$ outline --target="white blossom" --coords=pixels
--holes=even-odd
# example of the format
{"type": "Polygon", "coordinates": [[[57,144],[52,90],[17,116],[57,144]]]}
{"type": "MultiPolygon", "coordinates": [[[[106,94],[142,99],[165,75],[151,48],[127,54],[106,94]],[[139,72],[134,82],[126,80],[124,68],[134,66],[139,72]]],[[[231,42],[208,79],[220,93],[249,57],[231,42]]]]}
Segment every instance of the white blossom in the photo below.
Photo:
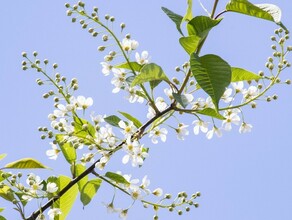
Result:
{"type": "Polygon", "coordinates": [[[46,188],[47,186],[47,190],[45,190],[49,193],[53,193],[57,191],[58,189],[57,185],[55,184],[57,183],[52,182],[48,182],[46,188]]]}
{"type": "Polygon", "coordinates": [[[135,50],[139,45],[140,44],[136,41],[131,39],[125,38],[122,40],[122,44],[121,42],[123,50],[128,51],[135,50]]]}
{"type": "Polygon", "coordinates": [[[114,93],[118,93],[122,87],[123,87],[127,84],[125,84],[126,77],[126,73],[124,69],[121,69],[113,68],[112,71],[114,74],[114,76],[111,81],[111,85],[112,84],[116,87],[111,91],[114,93]]]}
{"type": "Polygon", "coordinates": [[[223,128],[227,131],[230,131],[232,128],[232,123],[236,125],[239,125],[240,119],[240,118],[236,113],[232,113],[225,116],[226,119],[222,122],[222,124],[223,128]]]}
{"type": "Polygon", "coordinates": [[[196,124],[195,125],[193,129],[195,135],[198,135],[200,130],[202,131],[200,132],[206,133],[208,130],[208,123],[201,120],[196,120],[192,122],[194,123],[192,124],[196,124]]]}
{"type": "Polygon", "coordinates": [[[239,129],[239,133],[244,133],[251,132],[251,130],[253,126],[250,124],[246,124],[248,123],[243,122],[240,127],[239,129]]]}
{"type": "Polygon", "coordinates": [[[50,144],[52,148],[52,149],[46,151],[46,154],[49,158],[50,159],[56,160],[60,151],[57,147],[56,145],[51,142],[50,143],[50,144]]]}
{"type": "Polygon", "coordinates": [[[236,82],[231,83],[231,84],[235,91],[235,93],[242,93],[243,91],[244,85],[243,81],[239,81],[239,82],[236,83],[236,82]]]}
{"type": "Polygon", "coordinates": [[[158,142],[158,140],[156,139],[160,138],[162,142],[165,142],[166,140],[166,136],[168,132],[165,128],[160,128],[158,127],[160,126],[156,127],[152,130],[150,132],[149,136],[151,139],[152,143],[157,144],[158,142]]]}
{"type": "Polygon", "coordinates": [[[131,135],[137,131],[137,129],[134,125],[132,121],[128,122],[128,124],[126,124],[122,119],[118,124],[120,127],[121,128],[123,129],[122,133],[124,134],[126,138],[130,137],[131,135]]]}
{"type": "Polygon", "coordinates": [[[53,208],[48,211],[49,218],[50,220],[54,220],[54,219],[56,216],[61,214],[62,213],[60,209],[58,208],[53,208]]]}
{"type": "Polygon", "coordinates": [[[212,138],[214,134],[214,133],[218,136],[216,137],[221,137],[222,135],[222,133],[220,129],[215,126],[210,130],[208,131],[206,135],[207,139],[212,139],[212,138]]]}
{"type": "MultiPolygon", "coordinates": [[[[160,112],[166,109],[167,107],[167,105],[162,97],[157,97],[155,101],[155,105],[156,107],[160,112]]],[[[154,109],[150,106],[149,105],[147,116],[147,118],[153,118],[156,114],[154,109]]]]}
{"type": "Polygon", "coordinates": [[[135,56],[137,63],[142,64],[140,65],[148,64],[150,60],[150,57],[147,51],[142,51],[141,55],[141,57],[137,51],[135,55],[135,56]]]}
{"type": "Polygon", "coordinates": [[[102,65],[102,73],[106,76],[108,76],[109,75],[112,68],[112,67],[109,63],[105,62],[101,62],[100,64],[102,65]]]}
{"type": "Polygon", "coordinates": [[[185,136],[189,135],[189,130],[188,132],[187,127],[190,125],[186,125],[182,123],[179,124],[177,129],[175,129],[177,134],[177,138],[180,140],[184,140],[185,139],[184,135],[185,136]]]}
{"type": "Polygon", "coordinates": [[[221,98],[225,103],[230,103],[233,99],[233,97],[229,97],[232,95],[232,90],[233,89],[229,88],[228,89],[227,88],[221,98]]]}

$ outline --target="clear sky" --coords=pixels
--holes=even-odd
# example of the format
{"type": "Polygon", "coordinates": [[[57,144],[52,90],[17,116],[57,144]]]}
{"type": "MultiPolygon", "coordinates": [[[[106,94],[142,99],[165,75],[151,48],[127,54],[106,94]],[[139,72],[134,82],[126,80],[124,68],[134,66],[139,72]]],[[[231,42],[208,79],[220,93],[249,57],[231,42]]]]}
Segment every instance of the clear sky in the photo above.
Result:
{"type": "MultiPolygon", "coordinates": [[[[249,107],[245,107],[245,120],[253,125],[252,133],[239,134],[237,127],[219,139],[207,140],[204,135],[194,136],[190,127],[190,134],[184,142],[176,139],[174,134],[168,136],[168,141],[163,144],[153,145],[146,141],[150,148],[150,155],[142,168],[133,170],[130,166],[121,167],[121,155],[115,157],[109,166],[112,171],[123,170],[141,179],[146,173],[151,181],[152,188],[161,187],[166,192],[174,194],[183,190],[190,193],[200,191],[202,195],[198,200],[200,207],[180,216],[162,209],[159,213],[160,219],[174,220],[178,219],[189,220],[193,219],[204,220],[292,220],[292,159],[291,128],[292,88],[283,84],[275,87],[269,94],[277,94],[279,99],[270,103],[262,101],[258,103],[258,108],[253,110],[249,107]]],[[[41,141],[37,126],[49,126],[47,116],[53,109],[52,102],[42,98],[42,94],[50,89],[36,86],[35,79],[40,77],[33,71],[22,72],[21,67],[21,51],[30,53],[35,50],[39,52],[41,59],[46,58],[59,64],[59,71],[69,78],[78,77],[80,89],[78,94],[94,98],[92,110],[100,114],[115,114],[118,110],[127,111],[145,121],[146,106],[127,103],[122,94],[112,95],[110,80],[102,75],[100,63],[104,56],[96,51],[100,43],[100,38],[93,38],[77,24],[72,24],[65,13],[64,0],[29,1],[5,1],[1,3],[2,11],[0,43],[1,48],[0,61],[0,94],[1,100],[0,153],[7,153],[8,157],[0,163],[0,167],[9,162],[24,157],[34,157],[53,168],[53,171],[35,171],[42,177],[64,173],[68,174],[69,168],[62,158],[54,161],[48,159],[44,152],[50,147],[47,141],[41,141]]],[[[99,7],[101,15],[108,13],[115,16],[117,21],[115,25],[117,30],[120,22],[125,22],[127,26],[126,32],[131,33],[132,37],[140,43],[138,51],[148,50],[154,63],[159,64],[170,77],[175,75],[174,67],[183,63],[188,59],[178,42],[178,34],[173,24],[161,10],[161,5],[183,15],[186,7],[185,1],[177,0],[170,1],[162,0],[103,0],[90,1],[89,9],[95,5],[99,7]]],[[[263,69],[267,58],[272,54],[270,37],[277,26],[273,23],[241,15],[228,13],[224,15],[224,20],[210,35],[201,54],[213,53],[219,55],[234,66],[240,66],[255,72],[263,69]]],[[[110,202],[112,189],[106,186],[101,188],[94,200],[83,211],[81,203],[77,202],[68,219],[118,219],[117,215],[107,214],[102,202],[110,202]]],[[[269,0],[269,3],[277,4],[283,11],[283,22],[292,32],[292,2],[284,0],[269,0]]],[[[129,213],[129,220],[150,220],[154,213],[151,209],[146,210],[137,202],[129,213]]],[[[16,212],[6,203],[1,200],[0,207],[8,207],[2,214],[9,219],[16,219],[16,212]]],[[[205,14],[198,2],[194,0],[194,15],[205,14]]],[[[120,205],[127,206],[131,202],[124,195],[118,194],[120,205]]],[[[283,81],[291,77],[291,68],[282,75],[283,81]]],[[[210,11],[213,1],[201,0],[210,11]]],[[[222,10],[227,1],[220,0],[218,11],[222,10]]],[[[194,119],[183,117],[184,122],[190,124],[194,119]]],[[[259,0],[253,3],[267,3],[259,0]]],[[[27,215],[33,210],[29,208],[27,215]]]]}

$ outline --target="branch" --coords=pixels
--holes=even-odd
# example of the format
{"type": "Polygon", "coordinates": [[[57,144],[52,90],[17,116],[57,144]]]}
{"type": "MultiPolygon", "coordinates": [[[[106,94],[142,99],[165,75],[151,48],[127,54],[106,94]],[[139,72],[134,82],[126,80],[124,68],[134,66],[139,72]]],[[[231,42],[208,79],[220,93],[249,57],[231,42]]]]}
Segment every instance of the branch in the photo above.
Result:
{"type": "MultiPolygon", "coordinates": [[[[82,173],[65,186],[56,196],[51,199],[44,205],[39,209],[31,214],[32,215],[25,219],[28,220],[34,220],[42,213],[51,206],[52,206],[55,201],[59,200],[61,196],[62,196],[83,178],[91,173],[94,173],[94,171],[96,164],[101,160],[99,159],[96,161],[82,173]]],[[[174,109],[173,102],[169,107],[155,115],[152,119],[148,120],[144,125],[142,125],[136,133],[132,135],[131,139],[140,139],[146,128],[150,125],[157,119],[174,109]]],[[[115,150],[109,152],[109,156],[115,152],[120,149],[125,142],[125,140],[119,144],[115,149],[115,150]]]]}

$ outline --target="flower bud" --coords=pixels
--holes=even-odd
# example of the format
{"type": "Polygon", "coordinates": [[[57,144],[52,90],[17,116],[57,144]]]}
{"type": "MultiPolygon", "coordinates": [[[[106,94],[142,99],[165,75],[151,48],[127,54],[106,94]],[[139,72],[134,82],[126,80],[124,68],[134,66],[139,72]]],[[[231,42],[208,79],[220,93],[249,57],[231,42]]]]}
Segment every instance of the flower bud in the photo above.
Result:
{"type": "Polygon", "coordinates": [[[35,57],[39,54],[35,51],[33,53],[34,58],[35,57]]]}
{"type": "Polygon", "coordinates": [[[107,40],[108,42],[108,35],[103,35],[102,38],[102,40],[106,42],[107,40]]]}
{"type": "Polygon", "coordinates": [[[267,102],[270,102],[272,99],[269,95],[266,99],[267,102]]]}
{"type": "Polygon", "coordinates": [[[108,19],[112,22],[114,22],[115,21],[115,17],[113,16],[112,16],[108,19]]]}
{"type": "Polygon", "coordinates": [[[105,17],[106,20],[109,20],[110,16],[109,14],[106,14],[105,17]]]}
{"type": "Polygon", "coordinates": [[[83,29],[86,29],[88,26],[85,22],[82,26],[83,29]]]}
{"type": "Polygon", "coordinates": [[[121,29],[123,29],[127,26],[126,25],[125,23],[121,23],[120,25],[121,29]]]}
{"type": "Polygon", "coordinates": [[[80,7],[85,7],[85,4],[81,1],[79,1],[78,4],[80,7]]]}
{"type": "Polygon", "coordinates": [[[288,46],[287,49],[287,51],[290,51],[288,52],[292,51],[292,46],[288,46]]]}
{"type": "Polygon", "coordinates": [[[279,97],[275,94],[271,97],[275,100],[279,99],[277,98],[279,97]]]}
{"type": "Polygon", "coordinates": [[[92,35],[94,37],[96,37],[98,34],[98,32],[93,32],[92,35]]]}
{"type": "Polygon", "coordinates": [[[88,31],[89,33],[93,33],[94,32],[94,28],[89,28],[88,31]]]}
{"type": "Polygon", "coordinates": [[[288,79],[284,82],[289,85],[291,84],[291,81],[292,80],[288,79]]]}
{"type": "Polygon", "coordinates": [[[69,3],[65,3],[65,7],[68,8],[70,7],[70,4],[69,3]]]}
{"type": "Polygon", "coordinates": [[[197,209],[199,206],[199,204],[198,203],[194,203],[194,205],[197,209]]]}
{"type": "Polygon", "coordinates": [[[73,5],[73,9],[76,10],[78,9],[78,5],[73,5]]]}
{"type": "Polygon", "coordinates": [[[274,50],[276,50],[276,45],[272,45],[271,48],[274,50]]]}
{"type": "Polygon", "coordinates": [[[97,13],[98,12],[98,8],[96,6],[95,8],[94,6],[93,11],[97,13]]]}
{"type": "Polygon", "coordinates": [[[53,66],[54,69],[58,68],[58,64],[56,63],[54,63],[53,66]]]}
{"type": "Polygon", "coordinates": [[[182,210],[178,210],[178,215],[182,215],[183,213],[183,211],[182,210]]]}
{"type": "Polygon", "coordinates": [[[66,14],[68,15],[66,16],[71,16],[72,15],[72,11],[71,10],[67,10],[66,14]]]}
{"type": "Polygon", "coordinates": [[[275,36],[271,36],[271,40],[274,41],[276,41],[276,37],[275,36]]]}
{"type": "Polygon", "coordinates": [[[187,213],[188,212],[190,211],[190,207],[186,207],[185,209],[187,213]]]}
{"type": "Polygon", "coordinates": [[[175,66],[175,71],[178,72],[180,71],[180,67],[178,65],[176,68],[175,66]]]}

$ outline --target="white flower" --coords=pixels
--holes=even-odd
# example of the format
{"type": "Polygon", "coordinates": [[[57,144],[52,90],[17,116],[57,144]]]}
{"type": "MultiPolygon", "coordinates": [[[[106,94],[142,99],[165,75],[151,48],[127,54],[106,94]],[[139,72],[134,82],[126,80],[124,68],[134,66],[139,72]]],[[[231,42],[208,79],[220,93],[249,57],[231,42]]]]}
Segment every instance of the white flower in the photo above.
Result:
{"type": "MultiPolygon", "coordinates": [[[[167,107],[167,105],[162,97],[157,97],[155,101],[155,105],[160,112],[166,109],[167,107]]],[[[153,118],[156,114],[154,110],[151,106],[149,106],[147,116],[147,118],[153,118]]]]}
{"type": "Polygon", "coordinates": [[[172,101],[174,99],[173,94],[173,92],[171,88],[165,88],[164,91],[165,95],[167,95],[172,101]]]}
{"type": "Polygon", "coordinates": [[[144,98],[138,95],[137,96],[137,91],[141,92],[143,90],[139,90],[135,87],[131,87],[127,86],[125,87],[125,91],[129,92],[128,93],[128,95],[127,99],[128,99],[130,103],[136,103],[134,102],[142,103],[144,102],[144,98]]]}
{"type": "Polygon", "coordinates": [[[56,184],[57,183],[52,182],[48,182],[47,185],[47,190],[45,190],[49,193],[53,193],[57,191],[58,189],[58,188],[56,184]]]}
{"type": "Polygon", "coordinates": [[[137,129],[134,125],[132,121],[128,122],[128,126],[124,121],[121,120],[118,124],[123,130],[122,132],[125,136],[127,138],[137,131],[137,129]]]}
{"type": "Polygon", "coordinates": [[[148,155],[148,153],[144,151],[143,150],[143,145],[140,145],[138,141],[137,140],[131,141],[131,139],[132,138],[128,137],[125,144],[123,145],[123,149],[125,150],[127,154],[122,158],[122,162],[125,164],[127,164],[131,159],[131,163],[133,167],[139,166],[143,165],[144,160],[148,155]]]}
{"type": "Polygon", "coordinates": [[[208,130],[208,123],[201,120],[196,120],[192,122],[194,123],[192,124],[196,124],[195,125],[193,129],[195,135],[198,135],[200,130],[202,131],[200,132],[206,133],[208,130]]]}
{"type": "Polygon", "coordinates": [[[161,128],[161,130],[159,127],[155,127],[154,129],[150,131],[149,137],[151,138],[152,143],[157,144],[158,142],[157,138],[158,139],[160,136],[161,141],[165,142],[166,140],[166,136],[168,132],[165,128],[161,128]]]}
{"type": "Polygon", "coordinates": [[[233,97],[229,97],[232,95],[232,90],[233,89],[229,88],[228,89],[227,88],[221,98],[225,103],[230,103],[233,99],[233,97]]]}
{"type": "Polygon", "coordinates": [[[242,92],[246,101],[250,100],[256,97],[259,93],[259,91],[257,87],[255,86],[251,86],[247,89],[243,90],[243,92],[242,92]]]}
{"type": "Polygon", "coordinates": [[[150,181],[151,180],[147,179],[147,175],[145,175],[142,180],[142,182],[140,186],[140,188],[141,188],[146,191],[147,194],[151,193],[150,192],[148,188],[149,184],[150,186],[150,181]]]}
{"type": "Polygon", "coordinates": [[[135,200],[141,200],[142,198],[142,193],[140,189],[138,188],[139,189],[132,190],[131,195],[131,197],[135,200]]]}
{"type": "Polygon", "coordinates": [[[109,160],[109,156],[108,155],[104,155],[104,156],[100,158],[99,162],[95,163],[97,164],[95,165],[98,169],[103,170],[105,166],[109,160]]]}
{"type": "Polygon", "coordinates": [[[189,132],[186,128],[189,126],[182,123],[180,123],[177,129],[175,129],[177,133],[177,138],[180,140],[184,140],[185,138],[183,137],[189,135],[189,132]]]}
{"type": "Polygon", "coordinates": [[[126,220],[127,218],[128,209],[124,209],[123,211],[122,209],[119,215],[119,216],[122,220],[126,220]]]}
{"type": "Polygon", "coordinates": [[[105,119],[106,115],[94,115],[94,112],[92,112],[90,116],[92,121],[97,125],[103,122],[104,122],[104,117],[105,119]]]}
{"type": "Polygon", "coordinates": [[[43,187],[43,183],[41,182],[43,182],[40,177],[32,173],[30,175],[29,173],[27,180],[26,178],[26,182],[30,187],[30,191],[31,193],[35,193],[37,190],[41,190],[43,187]]]}
{"type": "Polygon", "coordinates": [[[240,118],[236,113],[232,113],[230,114],[229,114],[225,116],[226,118],[222,123],[223,128],[227,131],[230,131],[232,128],[232,123],[236,125],[239,125],[240,119],[240,118]]]}
{"type": "Polygon", "coordinates": [[[34,198],[32,196],[28,195],[22,195],[22,197],[21,198],[26,201],[30,201],[34,198]]]}
{"type": "Polygon", "coordinates": [[[139,45],[139,43],[137,41],[126,38],[125,37],[122,41],[122,46],[123,50],[128,51],[135,50],[139,45]]]}
{"type": "Polygon", "coordinates": [[[244,84],[243,81],[238,81],[240,82],[234,83],[236,82],[232,83],[231,84],[235,91],[235,93],[242,93],[243,91],[244,84]]]}
{"type": "Polygon", "coordinates": [[[91,97],[87,98],[86,98],[83,96],[77,96],[76,101],[75,99],[76,106],[77,104],[77,109],[81,109],[79,110],[85,109],[93,105],[93,99],[91,97]]]}
{"type": "Polygon", "coordinates": [[[38,215],[36,219],[37,220],[46,220],[45,215],[41,213],[41,214],[38,215]]]}
{"type": "Polygon", "coordinates": [[[251,130],[253,126],[250,124],[246,124],[248,123],[243,122],[240,127],[239,129],[239,133],[242,133],[251,132],[251,130]]]}
{"type": "Polygon", "coordinates": [[[108,76],[109,75],[112,68],[112,67],[109,63],[105,62],[101,62],[100,64],[102,65],[102,73],[106,76],[108,76]]]}
{"type": "Polygon", "coordinates": [[[150,60],[150,59],[149,55],[147,51],[142,51],[141,55],[141,57],[137,51],[135,55],[135,56],[137,63],[142,64],[140,65],[148,64],[150,60]]]}
{"type": "Polygon", "coordinates": [[[114,93],[118,93],[123,86],[125,86],[126,74],[124,70],[125,69],[121,69],[113,68],[112,70],[114,74],[114,76],[111,81],[111,85],[112,84],[116,87],[111,91],[114,93]]]}
{"type": "Polygon", "coordinates": [[[60,151],[57,147],[56,145],[51,142],[50,143],[50,144],[52,148],[52,149],[46,151],[46,154],[49,158],[50,159],[56,160],[60,151]]]}
{"type": "Polygon", "coordinates": [[[152,193],[154,195],[158,197],[162,196],[163,192],[164,191],[160,188],[155,189],[152,193]]]}
{"type": "Polygon", "coordinates": [[[215,126],[214,125],[213,129],[208,131],[206,135],[207,139],[211,139],[213,137],[214,133],[218,136],[216,137],[221,137],[222,135],[222,133],[220,129],[215,126]]]}
{"type": "Polygon", "coordinates": [[[48,211],[49,218],[50,220],[54,220],[55,216],[60,215],[62,213],[60,209],[58,208],[53,208],[48,211]]]}

